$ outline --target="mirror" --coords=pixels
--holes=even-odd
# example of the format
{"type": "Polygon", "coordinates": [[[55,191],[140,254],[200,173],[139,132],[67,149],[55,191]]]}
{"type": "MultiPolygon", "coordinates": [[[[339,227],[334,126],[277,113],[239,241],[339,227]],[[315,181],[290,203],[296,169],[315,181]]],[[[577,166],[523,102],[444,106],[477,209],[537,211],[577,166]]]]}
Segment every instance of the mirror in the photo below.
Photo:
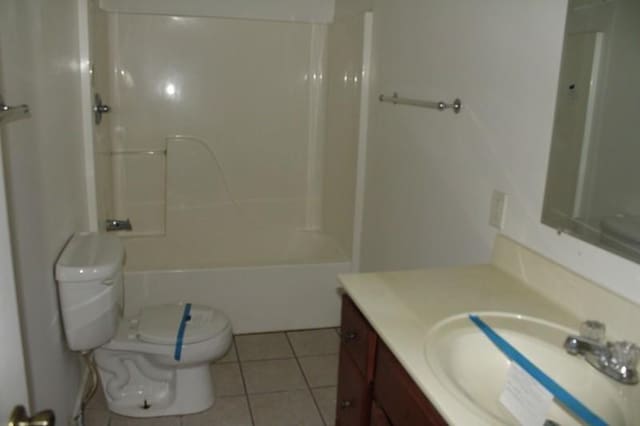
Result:
{"type": "Polygon", "coordinates": [[[568,11],[552,141],[542,219],[543,223],[625,257],[640,262],[640,0],[570,0],[568,11]]]}

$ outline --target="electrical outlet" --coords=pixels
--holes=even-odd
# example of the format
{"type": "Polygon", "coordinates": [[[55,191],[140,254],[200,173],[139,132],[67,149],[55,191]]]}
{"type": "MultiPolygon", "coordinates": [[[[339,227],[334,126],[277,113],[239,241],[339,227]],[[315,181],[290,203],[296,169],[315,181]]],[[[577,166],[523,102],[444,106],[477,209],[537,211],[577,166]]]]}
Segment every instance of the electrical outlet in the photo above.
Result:
{"type": "Polygon", "coordinates": [[[489,224],[495,228],[499,230],[503,230],[507,204],[507,197],[506,193],[496,190],[494,190],[492,194],[490,212],[489,224]]]}

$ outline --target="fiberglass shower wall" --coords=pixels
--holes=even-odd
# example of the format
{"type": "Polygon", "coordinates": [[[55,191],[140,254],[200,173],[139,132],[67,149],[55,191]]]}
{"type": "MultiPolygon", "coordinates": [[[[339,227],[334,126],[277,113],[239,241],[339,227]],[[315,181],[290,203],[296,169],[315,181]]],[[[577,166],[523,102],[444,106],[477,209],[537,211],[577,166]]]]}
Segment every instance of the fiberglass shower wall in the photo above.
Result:
{"type": "Polygon", "coordinates": [[[93,35],[108,45],[109,94],[103,95],[113,107],[108,123],[111,146],[111,177],[112,201],[105,189],[102,206],[115,217],[132,219],[133,232],[124,235],[130,269],[208,267],[345,261],[351,259],[358,155],[363,19],[362,15],[329,25],[259,20],[118,13],[97,11],[108,28],[93,35]]]}

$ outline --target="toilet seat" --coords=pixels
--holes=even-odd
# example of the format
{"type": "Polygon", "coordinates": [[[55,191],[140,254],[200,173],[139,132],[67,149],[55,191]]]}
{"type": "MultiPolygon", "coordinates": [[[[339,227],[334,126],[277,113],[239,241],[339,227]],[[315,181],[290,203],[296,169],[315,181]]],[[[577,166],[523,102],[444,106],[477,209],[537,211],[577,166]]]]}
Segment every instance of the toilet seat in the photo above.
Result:
{"type": "MultiPolygon", "coordinates": [[[[158,305],[144,308],[139,316],[129,319],[121,319],[115,336],[107,343],[100,348],[108,350],[134,352],[145,354],[165,356],[169,359],[173,359],[178,329],[184,307],[183,303],[171,305],[158,305]],[[178,311],[180,316],[175,316],[178,311]]],[[[221,312],[208,306],[198,305],[192,305],[192,318],[186,329],[182,349],[182,362],[187,363],[208,356],[221,350],[223,355],[232,339],[231,324],[228,318],[221,312]]]]}
{"type": "MultiPolygon", "coordinates": [[[[185,304],[165,304],[144,308],[139,316],[137,334],[140,340],[150,343],[166,345],[175,345],[178,328],[181,322],[185,308],[185,304]]],[[[208,306],[192,304],[190,312],[190,319],[186,324],[184,335],[182,340],[184,344],[190,344],[208,340],[215,336],[228,327],[229,323],[228,319],[218,311],[208,306]]]]}

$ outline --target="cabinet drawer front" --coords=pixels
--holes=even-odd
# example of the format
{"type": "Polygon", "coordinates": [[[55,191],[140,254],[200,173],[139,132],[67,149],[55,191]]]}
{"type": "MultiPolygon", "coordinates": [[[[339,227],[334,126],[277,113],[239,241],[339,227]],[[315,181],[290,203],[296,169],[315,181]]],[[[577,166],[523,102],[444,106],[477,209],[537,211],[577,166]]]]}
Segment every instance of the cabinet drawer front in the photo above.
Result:
{"type": "Polygon", "coordinates": [[[344,295],[342,303],[341,336],[342,343],[341,347],[347,351],[368,382],[372,379],[374,363],[376,334],[361,313],[348,296],[344,295]]]}
{"type": "Polygon", "coordinates": [[[369,424],[369,415],[371,399],[371,391],[369,385],[351,358],[343,347],[340,352],[339,371],[339,380],[337,393],[336,424],[343,426],[365,426],[369,424]]]}
{"type": "Polygon", "coordinates": [[[374,398],[383,409],[393,425],[412,426],[443,426],[448,425],[407,373],[384,343],[380,341],[378,345],[375,376],[374,381],[374,398]]]}

